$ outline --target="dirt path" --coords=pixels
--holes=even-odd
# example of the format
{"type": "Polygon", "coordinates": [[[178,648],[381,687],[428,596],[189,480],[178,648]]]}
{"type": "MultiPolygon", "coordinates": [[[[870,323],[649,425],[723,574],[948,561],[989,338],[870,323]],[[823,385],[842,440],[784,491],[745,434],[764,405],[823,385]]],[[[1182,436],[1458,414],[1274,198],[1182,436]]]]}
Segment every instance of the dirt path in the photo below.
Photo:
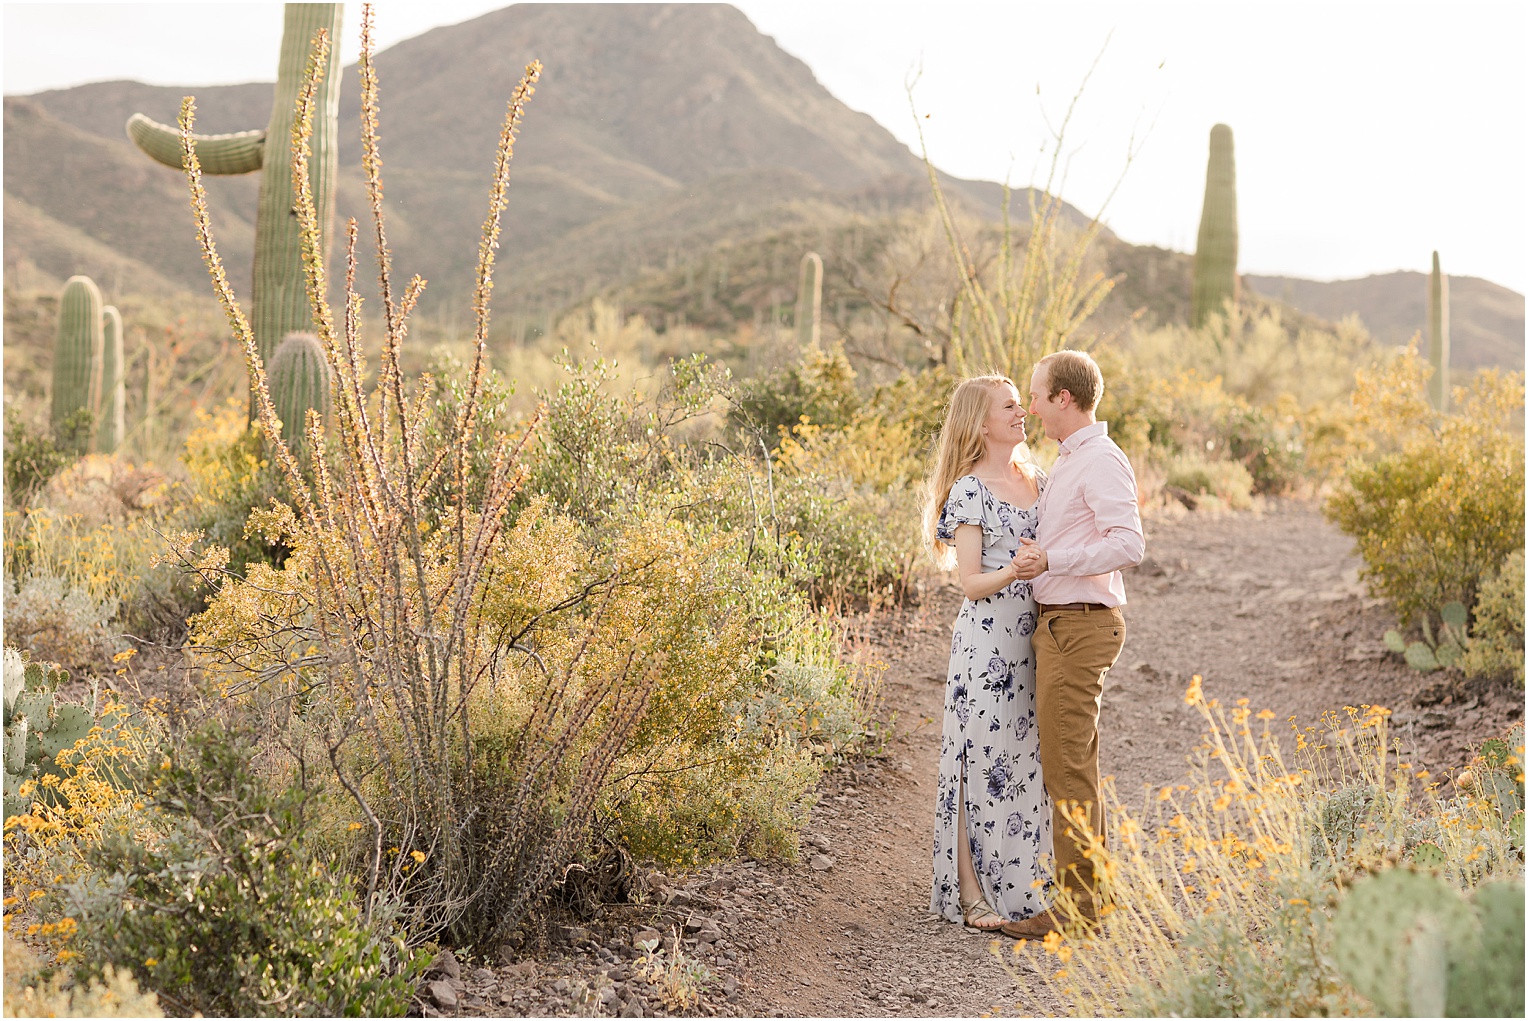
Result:
{"type": "MultiPolygon", "coordinates": [[[[569,930],[536,961],[479,973],[487,984],[465,990],[464,1012],[649,1015],[673,1010],[655,986],[634,976],[635,944],[648,928],[690,933],[681,950],[711,974],[691,1012],[759,1016],[922,1016],[1035,1015],[1060,1011],[1034,983],[1016,983],[991,954],[992,940],[928,916],[932,819],[950,626],[961,599],[953,585],[942,585],[917,610],[856,620],[853,629],[885,659],[884,701],[896,724],[884,755],[846,767],[824,778],[796,865],[743,862],[680,877],[649,876],[644,904],[612,911],[588,929],[569,930]]],[[[1128,577],[1127,641],[1120,663],[1107,680],[1101,716],[1101,765],[1127,801],[1184,776],[1186,757],[1200,734],[1199,717],[1181,698],[1192,674],[1203,675],[1206,694],[1314,723],[1322,711],[1367,703],[1385,705],[1414,760],[1441,775],[1463,764],[1465,749],[1523,717],[1522,693],[1486,685],[1441,684],[1386,655],[1378,639],[1395,621],[1386,604],[1365,596],[1349,542],[1308,505],[1286,501],[1256,513],[1211,517],[1195,515],[1148,522],[1147,561],[1128,577]]]]}
{"type": "MultiPolygon", "coordinates": [[[[1391,707],[1401,738],[1417,750],[1416,760],[1437,772],[1460,766],[1464,749],[1522,717],[1521,694],[1488,688],[1420,712],[1412,700],[1435,683],[1384,653],[1378,639],[1394,622],[1387,605],[1365,596],[1349,541],[1308,505],[1286,502],[1259,514],[1149,522],[1147,561],[1128,580],[1127,641],[1120,664],[1109,676],[1101,719],[1101,768],[1116,777],[1121,796],[1181,779],[1186,757],[1200,734],[1199,717],[1181,698],[1192,674],[1202,674],[1207,692],[1226,701],[1248,696],[1254,706],[1313,723],[1323,710],[1368,703],[1391,707]]],[[[1059,1008],[1036,991],[1020,989],[991,955],[989,939],[927,917],[931,830],[949,626],[959,605],[953,586],[927,601],[922,613],[865,624],[888,655],[885,701],[899,713],[887,760],[830,776],[804,841],[824,843],[835,864],[825,873],[799,868],[794,880],[805,896],[802,918],[764,937],[738,1006],[740,1013],[810,1016],[1036,1014],[1059,1008]]]]}

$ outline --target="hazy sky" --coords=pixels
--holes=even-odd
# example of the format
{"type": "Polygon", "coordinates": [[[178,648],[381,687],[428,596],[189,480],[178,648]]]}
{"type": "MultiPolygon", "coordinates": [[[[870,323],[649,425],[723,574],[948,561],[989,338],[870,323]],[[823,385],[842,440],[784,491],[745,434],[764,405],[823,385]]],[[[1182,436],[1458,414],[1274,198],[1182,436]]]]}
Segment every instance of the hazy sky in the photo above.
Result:
{"type": "MultiPolygon", "coordinates": [[[[1528,213],[1523,194],[1528,175],[1528,6],[1519,2],[1237,2],[1021,3],[745,0],[737,4],[759,28],[808,64],[831,93],[912,144],[916,136],[903,84],[921,66],[915,96],[935,163],[960,176],[1029,183],[1050,134],[1096,56],[1103,54],[1067,132],[1065,198],[1091,213],[1120,181],[1104,219],[1126,240],[1192,251],[1198,223],[1210,126],[1223,121],[1235,130],[1242,272],[1342,279],[1402,268],[1425,270],[1436,248],[1446,270],[1528,290],[1528,213]],[[1138,150],[1126,169],[1132,133],[1138,150]]],[[[282,19],[275,4],[5,4],[4,91],[15,95],[117,77],[188,86],[272,78],[282,19]]],[[[503,6],[488,0],[377,4],[377,28],[381,46],[503,6]]],[[[359,4],[347,10],[343,58],[352,62],[357,51],[359,4]]]]}

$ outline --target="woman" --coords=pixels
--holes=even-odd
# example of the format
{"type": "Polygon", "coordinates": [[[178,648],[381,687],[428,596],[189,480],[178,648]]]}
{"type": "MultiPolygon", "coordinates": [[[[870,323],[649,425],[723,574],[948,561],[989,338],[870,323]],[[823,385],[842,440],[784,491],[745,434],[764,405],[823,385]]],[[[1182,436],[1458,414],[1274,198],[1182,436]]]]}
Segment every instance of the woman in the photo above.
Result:
{"type": "Polygon", "coordinates": [[[945,701],[935,833],[931,911],[984,932],[1030,917],[1048,907],[1047,877],[1040,860],[1051,853],[1051,809],[1041,774],[1034,691],[1035,666],[1030,646],[1038,611],[1028,584],[1016,575],[1022,537],[1035,538],[1036,506],[1046,476],[1027,459],[1024,405],[1013,382],[1003,376],[981,376],[963,381],[954,391],[941,435],[924,518],[926,537],[939,567],[957,566],[965,601],[955,623],[945,701]]]}

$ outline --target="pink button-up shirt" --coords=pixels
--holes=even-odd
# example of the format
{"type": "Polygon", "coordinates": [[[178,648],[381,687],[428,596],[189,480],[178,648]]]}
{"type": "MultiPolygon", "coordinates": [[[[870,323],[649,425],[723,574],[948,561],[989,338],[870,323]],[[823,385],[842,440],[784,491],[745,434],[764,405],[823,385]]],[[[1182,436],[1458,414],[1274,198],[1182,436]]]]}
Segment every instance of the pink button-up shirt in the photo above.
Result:
{"type": "Polygon", "coordinates": [[[1139,564],[1145,551],[1134,473],[1124,453],[1108,436],[1107,422],[1098,422],[1078,430],[1061,443],[1061,450],[1038,505],[1039,519],[1037,541],[1048,557],[1048,570],[1034,579],[1031,586],[1037,602],[1049,604],[1088,602],[1122,606],[1126,599],[1121,570],[1139,564]]]}

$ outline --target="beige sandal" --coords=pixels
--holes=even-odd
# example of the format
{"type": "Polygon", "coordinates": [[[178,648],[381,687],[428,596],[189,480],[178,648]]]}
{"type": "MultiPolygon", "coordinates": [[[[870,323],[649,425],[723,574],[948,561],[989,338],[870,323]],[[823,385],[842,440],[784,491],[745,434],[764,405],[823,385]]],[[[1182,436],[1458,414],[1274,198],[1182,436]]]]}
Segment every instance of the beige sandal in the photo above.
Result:
{"type": "Polygon", "coordinates": [[[966,927],[981,932],[997,932],[1008,920],[993,910],[979,894],[972,901],[960,901],[963,922],[966,927]]]}

